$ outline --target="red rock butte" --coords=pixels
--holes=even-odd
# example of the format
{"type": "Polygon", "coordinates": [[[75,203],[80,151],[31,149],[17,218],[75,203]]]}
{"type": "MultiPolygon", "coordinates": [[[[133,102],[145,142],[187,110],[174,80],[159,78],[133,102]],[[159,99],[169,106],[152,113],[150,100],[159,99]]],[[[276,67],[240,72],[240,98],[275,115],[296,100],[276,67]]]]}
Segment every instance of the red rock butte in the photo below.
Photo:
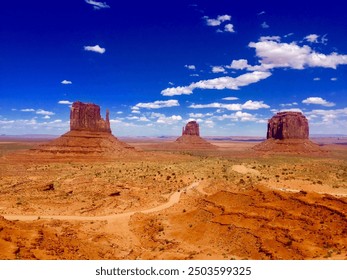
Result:
{"type": "Polygon", "coordinates": [[[106,111],[106,120],[102,119],[100,113],[100,106],[90,103],[83,103],[78,101],[73,103],[71,108],[70,115],[70,131],[76,130],[77,131],[85,131],[106,132],[111,133],[110,123],[109,118],[109,110],[106,111]]]}
{"type": "Polygon", "coordinates": [[[300,112],[279,112],[268,121],[267,139],[273,138],[274,139],[309,139],[309,127],[307,118],[300,112]]]}
{"type": "Polygon", "coordinates": [[[125,143],[118,140],[111,132],[109,116],[109,111],[106,112],[106,120],[103,119],[100,114],[100,108],[98,105],[89,103],[84,103],[77,101],[72,104],[70,115],[70,131],[64,134],[58,138],[40,146],[39,146],[31,151],[37,154],[57,156],[61,155],[73,157],[77,156],[88,157],[92,156],[113,157],[126,156],[137,152],[134,148],[125,143]]]}
{"type": "Polygon", "coordinates": [[[186,124],[186,126],[182,128],[182,136],[176,139],[176,140],[173,144],[173,145],[176,149],[189,150],[197,150],[214,149],[218,148],[214,145],[208,142],[204,139],[200,137],[200,135],[199,124],[195,121],[191,121],[186,124]]]}
{"type": "Polygon", "coordinates": [[[300,154],[322,152],[324,151],[316,144],[309,140],[309,126],[307,118],[300,112],[280,112],[268,120],[267,133],[267,140],[253,147],[254,150],[263,152],[286,153],[296,153],[300,154]]]}
{"type": "Polygon", "coordinates": [[[187,123],[185,127],[182,128],[182,136],[185,135],[191,135],[200,136],[199,125],[196,121],[191,121],[187,123]]]}

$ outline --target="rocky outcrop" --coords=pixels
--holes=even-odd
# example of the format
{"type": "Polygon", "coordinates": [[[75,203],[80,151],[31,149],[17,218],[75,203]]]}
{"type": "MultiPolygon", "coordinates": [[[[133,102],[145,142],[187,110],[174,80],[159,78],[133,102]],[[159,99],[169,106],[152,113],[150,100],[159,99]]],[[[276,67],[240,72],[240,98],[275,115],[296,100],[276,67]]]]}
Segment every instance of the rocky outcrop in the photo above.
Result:
{"type": "Polygon", "coordinates": [[[70,115],[70,131],[83,131],[102,132],[106,132],[111,133],[109,117],[109,112],[107,109],[106,116],[106,120],[102,119],[100,113],[100,108],[98,105],[89,103],[83,103],[78,101],[73,103],[71,108],[70,115]]]}
{"type": "Polygon", "coordinates": [[[187,123],[185,127],[182,128],[182,136],[185,135],[191,135],[200,136],[199,125],[196,121],[191,121],[187,123]]]}
{"type": "Polygon", "coordinates": [[[298,154],[321,153],[325,151],[318,145],[309,140],[309,127],[307,118],[301,112],[280,112],[268,120],[267,136],[267,140],[254,146],[253,149],[260,152],[273,153],[291,153],[298,154]]]}
{"type": "Polygon", "coordinates": [[[78,101],[73,103],[70,113],[70,131],[64,134],[58,138],[45,144],[39,146],[31,151],[35,154],[41,155],[47,155],[55,159],[62,158],[67,159],[72,157],[76,159],[78,157],[127,157],[132,154],[134,155],[138,152],[133,147],[117,139],[111,132],[109,117],[109,112],[107,109],[106,120],[102,119],[100,113],[100,108],[98,105],[89,103],[83,103],[78,101]]]}
{"type": "Polygon", "coordinates": [[[288,139],[309,139],[309,130],[308,121],[302,113],[298,112],[279,112],[268,121],[267,139],[281,139],[279,140],[288,139]]]}
{"type": "Polygon", "coordinates": [[[195,121],[191,121],[186,124],[186,125],[182,130],[182,136],[176,139],[176,140],[171,147],[172,149],[183,150],[198,150],[214,149],[218,148],[214,145],[208,142],[204,139],[200,137],[199,124],[195,121]]]}

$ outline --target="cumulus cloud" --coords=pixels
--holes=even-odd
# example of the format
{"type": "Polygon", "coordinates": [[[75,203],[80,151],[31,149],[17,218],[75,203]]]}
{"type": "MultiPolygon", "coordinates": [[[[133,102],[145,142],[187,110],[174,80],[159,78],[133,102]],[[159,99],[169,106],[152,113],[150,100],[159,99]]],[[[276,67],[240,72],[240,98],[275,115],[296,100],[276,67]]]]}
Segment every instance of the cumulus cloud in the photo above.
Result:
{"type": "Polygon", "coordinates": [[[41,109],[39,109],[34,112],[37,114],[42,115],[46,115],[51,116],[49,115],[54,115],[55,113],[41,109]]]}
{"type": "Polygon", "coordinates": [[[250,65],[249,65],[247,60],[245,59],[240,59],[238,60],[233,60],[231,64],[228,66],[226,66],[226,68],[240,70],[246,69],[250,67],[250,65]]]}
{"type": "Polygon", "coordinates": [[[215,73],[224,73],[225,71],[225,69],[221,66],[213,66],[212,68],[212,72],[215,73]]]}
{"type": "Polygon", "coordinates": [[[318,41],[319,35],[315,34],[309,34],[311,35],[307,35],[304,39],[307,41],[311,43],[318,43],[318,41]]]}
{"type": "Polygon", "coordinates": [[[230,24],[226,24],[224,28],[224,31],[227,32],[234,33],[235,32],[233,24],[228,23],[230,24]]]}
{"type": "Polygon", "coordinates": [[[222,16],[218,16],[216,19],[212,19],[206,16],[203,18],[206,20],[206,24],[209,26],[220,26],[223,22],[232,20],[230,15],[220,15],[222,16]]]}
{"type": "Polygon", "coordinates": [[[320,81],[320,78],[318,77],[316,77],[312,80],[316,81],[320,81]]]}
{"type": "Polygon", "coordinates": [[[337,79],[338,78],[334,77],[329,80],[333,81],[337,81],[337,79]]]}
{"type": "Polygon", "coordinates": [[[207,104],[194,104],[189,106],[189,108],[197,109],[210,108],[214,108],[225,109],[231,111],[240,111],[244,109],[249,110],[256,110],[264,108],[270,108],[270,106],[266,104],[262,101],[255,101],[249,100],[242,104],[237,103],[233,104],[229,104],[221,103],[216,102],[207,104]]]}
{"type": "Polygon", "coordinates": [[[58,101],[58,104],[68,105],[72,105],[73,103],[73,102],[65,100],[60,100],[62,101],[58,101]]]}
{"type": "Polygon", "coordinates": [[[42,115],[48,115],[46,116],[54,115],[55,113],[41,109],[36,110],[31,108],[30,109],[28,108],[24,109],[22,109],[19,111],[24,112],[35,112],[35,114],[42,115]]]}
{"type": "Polygon", "coordinates": [[[287,43],[282,43],[269,39],[255,43],[253,42],[249,43],[249,47],[255,48],[256,54],[260,59],[261,66],[266,69],[279,68],[284,68],[303,69],[306,67],[318,67],[331,68],[335,69],[339,65],[347,64],[347,55],[340,55],[334,52],[328,55],[327,55],[313,51],[308,45],[300,46],[297,43],[293,42],[289,44],[287,43]]]}
{"type": "Polygon", "coordinates": [[[156,122],[162,124],[172,124],[182,120],[182,117],[179,115],[173,115],[168,117],[162,114],[163,115],[160,115],[156,122]]]}
{"type": "Polygon", "coordinates": [[[85,0],[86,3],[92,5],[94,9],[95,10],[99,10],[105,8],[110,8],[110,6],[105,3],[107,2],[101,2],[90,0],[85,0]]]}
{"type": "Polygon", "coordinates": [[[327,107],[331,107],[335,106],[335,103],[329,102],[324,99],[320,97],[310,97],[306,99],[301,102],[305,104],[310,104],[321,105],[327,107]]]}
{"type": "Polygon", "coordinates": [[[249,113],[244,112],[240,111],[237,111],[237,112],[230,114],[224,114],[216,118],[221,121],[228,119],[235,122],[238,121],[244,122],[249,121],[256,121],[258,120],[257,117],[249,113]]]}
{"type": "Polygon", "coordinates": [[[215,89],[219,90],[226,89],[238,90],[241,87],[246,86],[250,84],[255,83],[261,80],[268,78],[272,74],[269,72],[256,71],[244,74],[239,76],[235,78],[227,76],[213,79],[206,80],[202,80],[195,83],[191,83],[189,86],[172,88],[167,88],[160,93],[165,96],[169,96],[186,94],[187,95],[192,94],[194,89],[215,89]]]}
{"type": "Polygon", "coordinates": [[[139,103],[132,107],[132,110],[137,110],[140,108],[153,109],[157,109],[167,107],[171,107],[180,106],[179,102],[176,100],[167,100],[165,101],[158,101],[146,103],[139,103]]]}
{"type": "Polygon", "coordinates": [[[84,50],[89,51],[90,51],[102,54],[105,53],[106,49],[99,46],[100,45],[97,45],[93,46],[84,46],[84,50]]]}
{"type": "Polygon", "coordinates": [[[64,80],[60,82],[62,83],[61,84],[67,85],[72,84],[72,82],[68,80],[64,80]]]}

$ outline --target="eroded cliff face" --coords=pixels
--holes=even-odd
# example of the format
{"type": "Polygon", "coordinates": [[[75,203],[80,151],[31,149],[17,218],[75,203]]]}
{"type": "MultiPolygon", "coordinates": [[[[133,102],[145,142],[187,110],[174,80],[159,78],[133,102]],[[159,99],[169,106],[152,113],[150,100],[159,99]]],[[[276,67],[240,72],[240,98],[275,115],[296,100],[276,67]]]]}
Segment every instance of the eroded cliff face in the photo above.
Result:
{"type": "Polygon", "coordinates": [[[191,121],[187,123],[185,127],[183,127],[182,132],[182,136],[185,135],[191,135],[200,136],[199,128],[199,124],[195,121],[191,121]]]}
{"type": "Polygon", "coordinates": [[[100,108],[98,105],[89,103],[83,103],[78,101],[73,103],[70,113],[70,131],[81,131],[102,132],[106,132],[111,133],[110,123],[109,118],[109,111],[107,110],[106,116],[106,120],[103,119],[100,114],[100,108]]]}
{"type": "Polygon", "coordinates": [[[309,139],[309,129],[308,122],[306,118],[302,113],[298,112],[279,112],[268,121],[267,139],[277,139],[281,140],[286,139],[309,139]]]}

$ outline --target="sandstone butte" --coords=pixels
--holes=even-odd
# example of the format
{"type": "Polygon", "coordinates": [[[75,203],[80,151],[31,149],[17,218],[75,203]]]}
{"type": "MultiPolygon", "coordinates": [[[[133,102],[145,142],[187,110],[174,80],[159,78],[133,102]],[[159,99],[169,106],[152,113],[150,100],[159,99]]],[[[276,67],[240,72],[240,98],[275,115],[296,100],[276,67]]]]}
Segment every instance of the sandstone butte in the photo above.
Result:
{"type": "Polygon", "coordinates": [[[134,148],[125,143],[118,140],[112,133],[110,126],[109,113],[107,109],[105,121],[101,116],[100,109],[98,105],[90,103],[84,103],[77,101],[72,104],[70,115],[70,131],[64,134],[58,138],[40,146],[39,146],[31,151],[41,155],[45,154],[57,156],[61,155],[68,156],[122,156],[131,153],[136,153],[134,148]]]}
{"type": "Polygon", "coordinates": [[[175,148],[180,149],[186,150],[205,149],[216,149],[218,148],[214,145],[208,142],[204,139],[200,137],[200,135],[199,124],[195,121],[191,121],[186,124],[186,126],[182,128],[182,136],[176,139],[176,140],[173,144],[175,148]]]}
{"type": "Polygon", "coordinates": [[[268,152],[303,153],[307,153],[322,152],[323,150],[316,144],[309,140],[309,126],[307,118],[300,112],[295,112],[288,111],[284,112],[280,112],[275,115],[270,119],[268,120],[267,133],[267,140],[259,144],[254,146],[253,149],[257,151],[268,152]]]}

